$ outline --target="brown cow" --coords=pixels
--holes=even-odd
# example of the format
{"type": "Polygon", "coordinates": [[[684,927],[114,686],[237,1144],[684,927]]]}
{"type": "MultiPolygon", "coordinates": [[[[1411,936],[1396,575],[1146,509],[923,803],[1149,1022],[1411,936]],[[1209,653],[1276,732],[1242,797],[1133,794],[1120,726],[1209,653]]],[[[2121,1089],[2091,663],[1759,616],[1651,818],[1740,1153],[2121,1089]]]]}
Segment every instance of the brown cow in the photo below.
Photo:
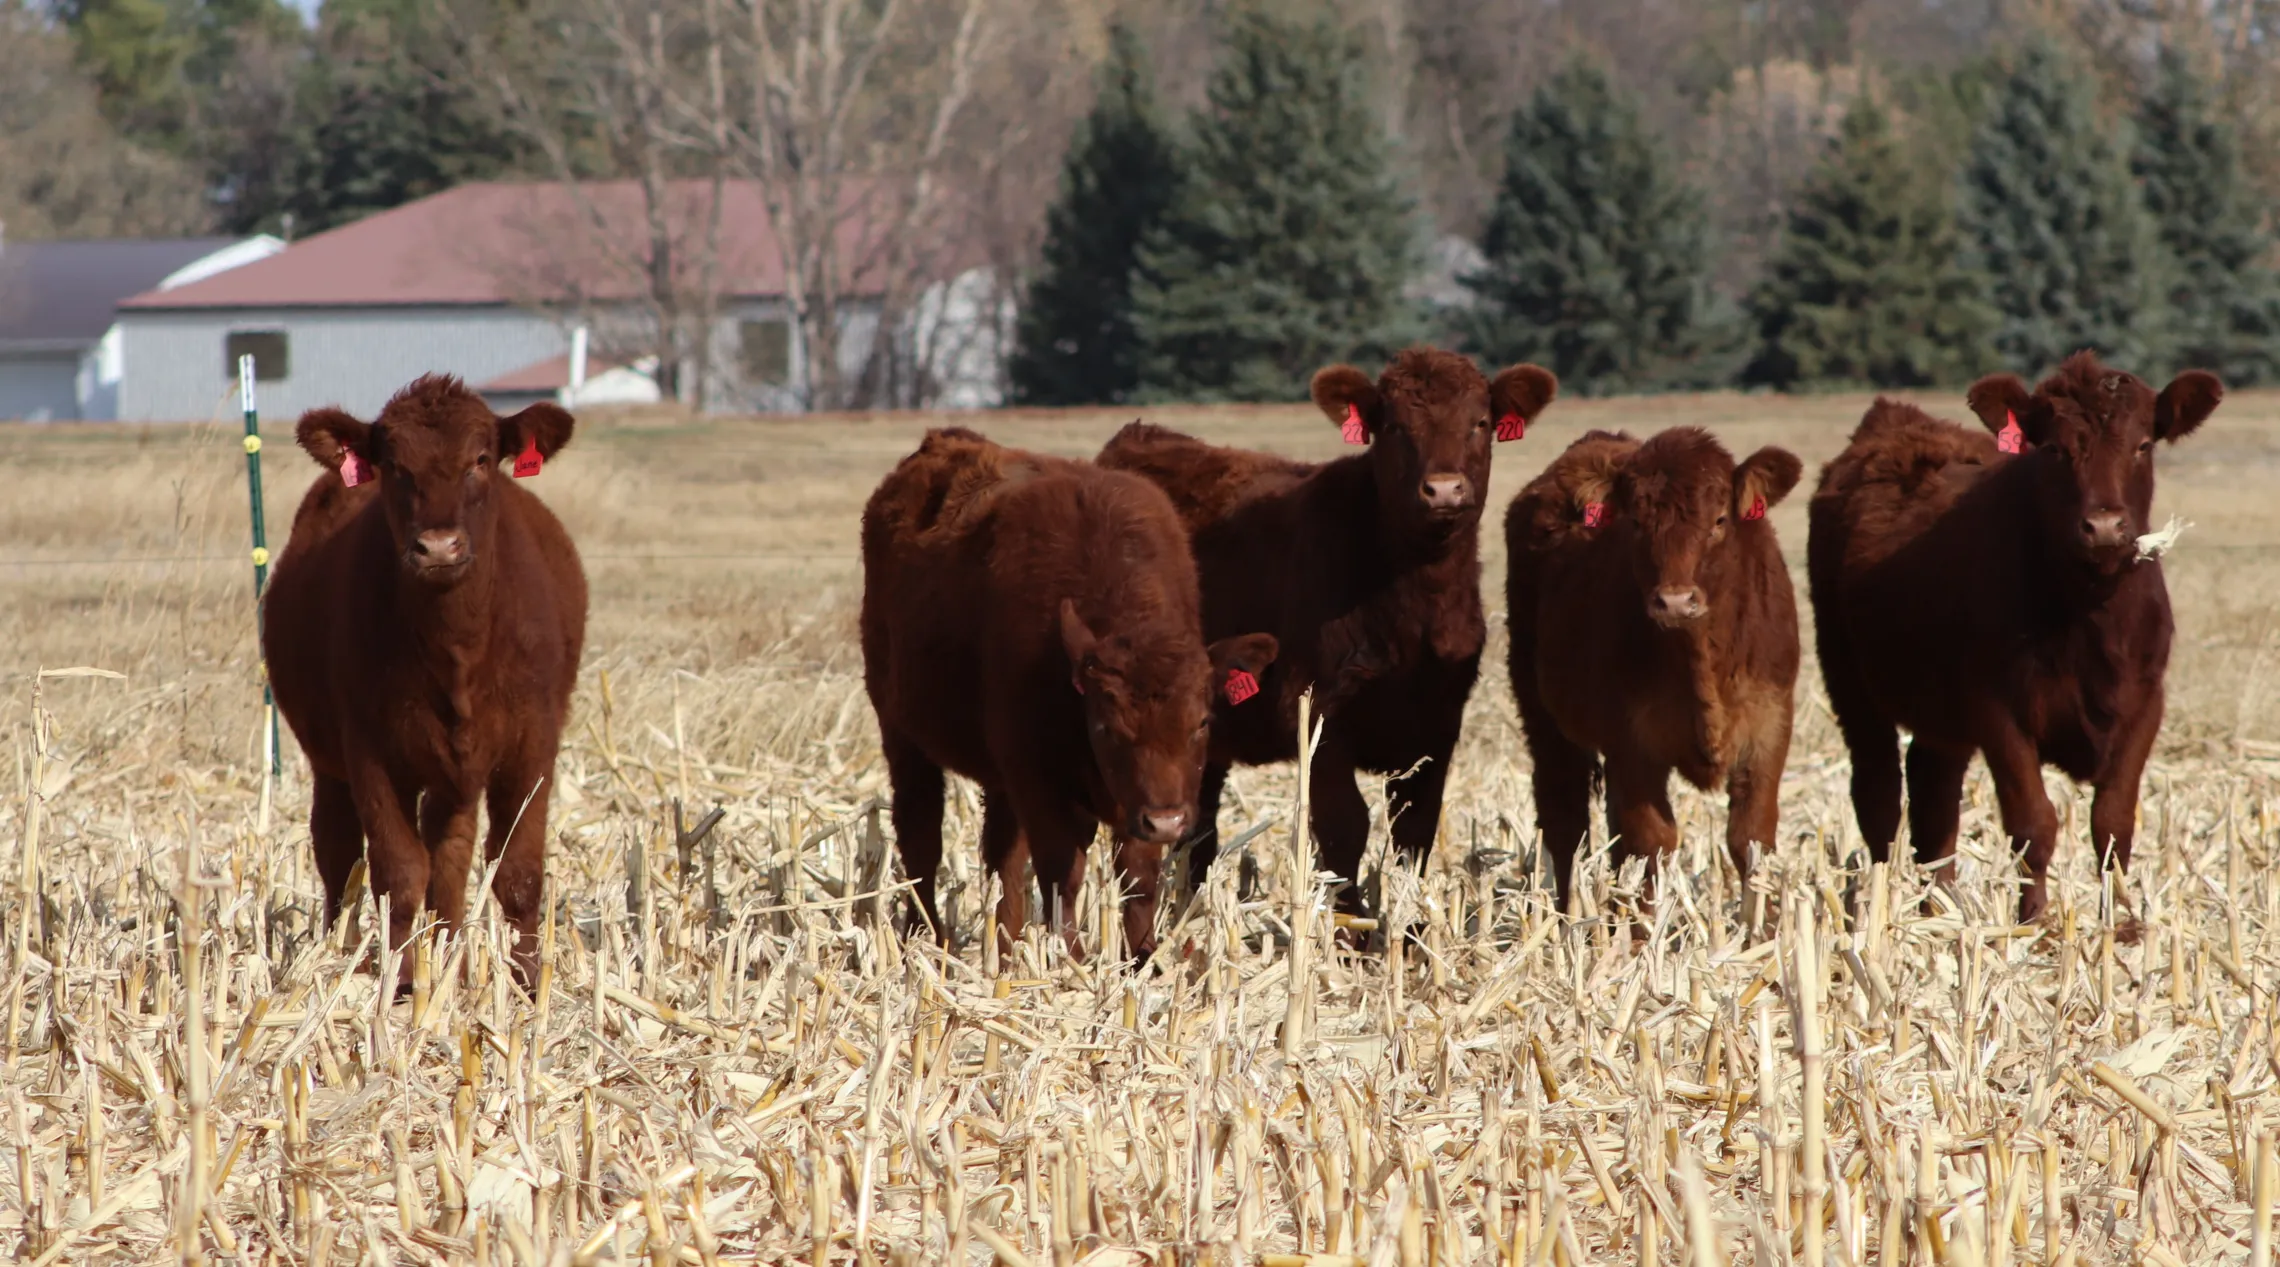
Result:
{"type": "MultiPolygon", "coordinates": [[[[1370,811],[1355,781],[1358,770],[1388,773],[1392,839],[1409,860],[1422,859],[1435,839],[1449,763],[1486,635],[1479,593],[1478,527],[1495,438],[1516,439],[1557,393],[1554,375],[1534,365],[1511,366],[1489,381],[1465,357],[1428,348],[1400,353],[1376,383],[1350,365],[1323,369],[1311,385],[1317,407],[1369,451],[1319,465],[1224,448],[1139,422],[1124,428],[1099,454],[1101,465],[1144,473],[1170,492],[1190,531],[1203,582],[1205,636],[1262,628],[1276,633],[1283,653],[1264,680],[1264,706],[1230,709],[1215,723],[1192,845],[1191,874],[1199,878],[1217,853],[1216,810],[1228,767],[1295,759],[1298,697],[1311,687],[1326,722],[1311,776],[1312,825],[1324,864],[1349,883],[1355,880],[1368,834],[1370,811]]],[[[1360,896],[1349,888],[1338,899],[1346,910],[1358,909],[1360,896]]]]}
{"type": "Polygon", "coordinates": [[[2091,829],[2109,866],[2128,867],[2139,780],[2162,719],[2172,618],[2160,564],[2138,556],[2154,493],[2154,442],[2187,436],[2217,408],[2223,385],[2204,370],[2182,373],[2160,392],[2083,352],[2070,358],[2031,393],[2015,375],[1991,376],[1970,388],[1969,405],[2001,443],[1890,400],[1875,402],[1844,452],[1827,466],[1810,507],[1809,574],[1823,674],[1853,762],[1851,797],[1872,857],[1885,860],[1902,814],[1898,726],[1913,732],[1906,763],[1910,829],[1918,859],[1934,863],[1954,854],[1963,776],[1974,751],[1985,755],[2006,831],[2023,852],[2022,920],[2040,916],[2060,825],[2041,781],[2045,763],[2095,787],[2091,829]]]}
{"type": "Polygon", "coordinates": [[[429,375],[400,390],[370,425],[338,409],[311,410],[297,424],[298,442],[325,470],[306,494],[266,597],[262,640],[278,704],[315,773],[310,828],[329,921],[338,914],[356,859],[366,857],[373,891],[390,899],[389,945],[401,945],[424,904],[449,928],[463,920],[478,804],[488,802],[487,858],[498,862],[493,891],[518,934],[516,968],[527,983],[534,973],[551,777],[582,647],[588,595],[578,555],[566,531],[539,499],[506,476],[533,473],[569,441],[574,419],[559,407],[541,403],[502,419],[456,378],[429,375]]]}
{"type": "Polygon", "coordinates": [[[1782,448],[1762,448],[1738,465],[1707,431],[1680,426],[1640,443],[1621,433],[1590,432],[1517,495],[1506,516],[1510,674],[1531,755],[1538,821],[1563,905],[1571,894],[1574,857],[1587,831],[1591,786],[1604,763],[1608,821],[1623,856],[1657,861],[1678,843],[1667,783],[1672,770],[1699,788],[1725,784],[1729,805],[1727,845],[1737,868],[1747,874],[1751,847],[1775,844],[1780,780],[1790,740],[1799,641],[1794,592],[1766,511],[1791,491],[1802,473],[1800,460],[1782,448]]]}
{"type": "Polygon", "coordinates": [[[1204,645],[1195,571],[1176,513],[1158,488],[1133,476],[998,446],[970,430],[936,430],[880,484],[865,508],[862,533],[865,585],[861,614],[866,686],[878,716],[900,853],[924,921],[946,936],[935,901],[946,768],[973,779],[984,789],[983,859],[1001,879],[1000,927],[1018,937],[1026,920],[1023,861],[1033,863],[1051,917],[1073,917],[1088,845],[1102,822],[1117,834],[1116,866],[1129,891],[1123,910],[1126,944],[1136,957],[1152,952],[1163,852],[1192,822],[1215,690],[1253,680],[1275,656],[1275,639],[1261,634],[1204,645]]]}

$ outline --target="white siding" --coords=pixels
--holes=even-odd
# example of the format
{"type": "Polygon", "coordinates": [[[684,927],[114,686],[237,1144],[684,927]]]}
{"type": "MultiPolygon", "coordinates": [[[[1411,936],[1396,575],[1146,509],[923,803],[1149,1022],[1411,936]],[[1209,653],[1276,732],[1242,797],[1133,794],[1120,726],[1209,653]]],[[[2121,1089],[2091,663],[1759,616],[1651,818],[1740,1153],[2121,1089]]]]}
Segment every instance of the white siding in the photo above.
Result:
{"type": "MultiPolygon", "coordinates": [[[[517,308],[434,308],[124,311],[120,315],[122,381],[118,393],[117,418],[132,421],[199,421],[235,413],[234,368],[225,364],[225,340],[232,331],[283,330],[288,340],[288,378],[258,384],[258,405],[265,419],[289,419],[308,409],[334,404],[370,419],[396,390],[425,372],[453,373],[475,386],[569,350],[569,323],[517,308]]],[[[781,317],[786,309],[778,301],[746,300],[726,304],[711,344],[721,383],[708,407],[736,412],[797,409],[796,393],[738,383],[739,320],[781,317]]],[[[849,381],[861,372],[878,325],[875,305],[858,301],[844,310],[840,360],[849,381]]],[[[639,347],[643,338],[639,317],[594,313],[597,339],[639,347]]],[[[794,372],[800,364],[795,331],[794,372]]]]}
{"type": "Polygon", "coordinates": [[[1003,367],[1011,348],[1017,313],[1012,293],[998,284],[993,270],[975,267],[947,283],[936,283],[923,292],[910,321],[910,337],[930,398],[917,402],[931,407],[955,410],[990,409],[1004,403],[1003,367]]]}
{"type": "Polygon", "coordinates": [[[78,418],[80,412],[77,390],[78,353],[68,352],[0,357],[0,420],[48,421],[78,418]]]}
{"type": "Polygon", "coordinates": [[[225,339],[234,330],[283,330],[288,338],[288,378],[258,384],[258,404],[265,418],[285,420],[317,406],[338,405],[368,419],[402,386],[426,372],[456,373],[474,386],[567,350],[567,330],[549,318],[513,308],[440,308],[122,311],[123,369],[118,416],[129,421],[198,421],[235,414],[234,368],[225,364],[225,339]]]}

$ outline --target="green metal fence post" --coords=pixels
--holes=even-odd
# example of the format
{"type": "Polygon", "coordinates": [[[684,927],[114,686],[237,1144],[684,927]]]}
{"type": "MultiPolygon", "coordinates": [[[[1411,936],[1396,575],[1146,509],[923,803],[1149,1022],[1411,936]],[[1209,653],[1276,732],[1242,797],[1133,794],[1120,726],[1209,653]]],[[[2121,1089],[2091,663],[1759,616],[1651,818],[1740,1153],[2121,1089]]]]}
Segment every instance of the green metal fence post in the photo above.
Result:
{"type": "MultiPolygon", "coordinates": [[[[259,455],[262,443],[258,429],[255,386],[255,366],[253,354],[240,355],[238,367],[244,426],[244,446],[248,470],[257,636],[261,625],[260,601],[265,587],[270,555],[266,543],[264,506],[259,455]]],[[[260,659],[257,641],[257,660],[263,686],[263,706],[267,723],[269,770],[272,776],[281,775],[281,753],[279,727],[265,660],[260,659]]]]}

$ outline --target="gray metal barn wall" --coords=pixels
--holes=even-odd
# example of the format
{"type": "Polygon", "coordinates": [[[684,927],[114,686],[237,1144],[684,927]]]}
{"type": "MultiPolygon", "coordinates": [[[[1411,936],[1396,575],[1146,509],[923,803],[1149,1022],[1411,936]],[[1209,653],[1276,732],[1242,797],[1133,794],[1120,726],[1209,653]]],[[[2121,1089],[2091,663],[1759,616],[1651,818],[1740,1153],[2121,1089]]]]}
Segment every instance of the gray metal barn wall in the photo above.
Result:
{"type": "MultiPolygon", "coordinates": [[[[791,333],[791,363],[795,382],[781,385],[742,381],[740,322],[747,320],[790,320],[788,305],[780,300],[731,300],[714,328],[710,352],[721,382],[711,408],[728,412],[796,412],[800,407],[799,383],[805,380],[804,342],[795,324],[791,333]]],[[[871,351],[878,326],[877,303],[869,299],[841,300],[841,336],[838,355],[843,381],[852,382],[862,373],[871,351]]]]}
{"type": "Polygon", "coordinates": [[[397,389],[425,372],[457,373],[473,386],[567,350],[563,327],[541,316],[512,308],[421,308],[333,310],[125,310],[120,315],[124,343],[119,418],[132,421],[204,421],[218,414],[234,417],[233,371],[225,366],[225,336],[240,330],[284,330],[288,338],[288,378],[259,384],[259,404],[265,418],[285,420],[311,408],[336,404],[369,419],[397,389]]]}
{"type": "Polygon", "coordinates": [[[0,355],[0,420],[30,420],[45,421],[77,418],[79,410],[77,394],[78,357],[75,351],[65,353],[14,356],[0,355]]]}

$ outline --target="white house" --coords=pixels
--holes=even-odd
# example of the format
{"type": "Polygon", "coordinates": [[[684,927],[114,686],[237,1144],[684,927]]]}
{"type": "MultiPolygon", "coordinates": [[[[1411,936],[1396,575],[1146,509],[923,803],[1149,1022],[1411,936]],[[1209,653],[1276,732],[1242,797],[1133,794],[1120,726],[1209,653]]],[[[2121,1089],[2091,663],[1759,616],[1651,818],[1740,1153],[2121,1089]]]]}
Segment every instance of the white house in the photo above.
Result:
{"type": "Polygon", "coordinates": [[[629,364],[615,364],[589,356],[590,331],[581,325],[571,331],[569,353],[526,366],[495,379],[474,386],[496,412],[504,415],[545,400],[573,410],[589,406],[656,404],[663,398],[655,378],[655,357],[641,357],[629,364]]]}
{"type": "Polygon", "coordinates": [[[125,367],[124,341],[115,317],[118,303],[137,294],[175,289],[275,254],[285,245],[273,236],[244,239],[217,237],[182,239],[0,242],[0,419],[43,421],[115,418],[125,367]]]}

